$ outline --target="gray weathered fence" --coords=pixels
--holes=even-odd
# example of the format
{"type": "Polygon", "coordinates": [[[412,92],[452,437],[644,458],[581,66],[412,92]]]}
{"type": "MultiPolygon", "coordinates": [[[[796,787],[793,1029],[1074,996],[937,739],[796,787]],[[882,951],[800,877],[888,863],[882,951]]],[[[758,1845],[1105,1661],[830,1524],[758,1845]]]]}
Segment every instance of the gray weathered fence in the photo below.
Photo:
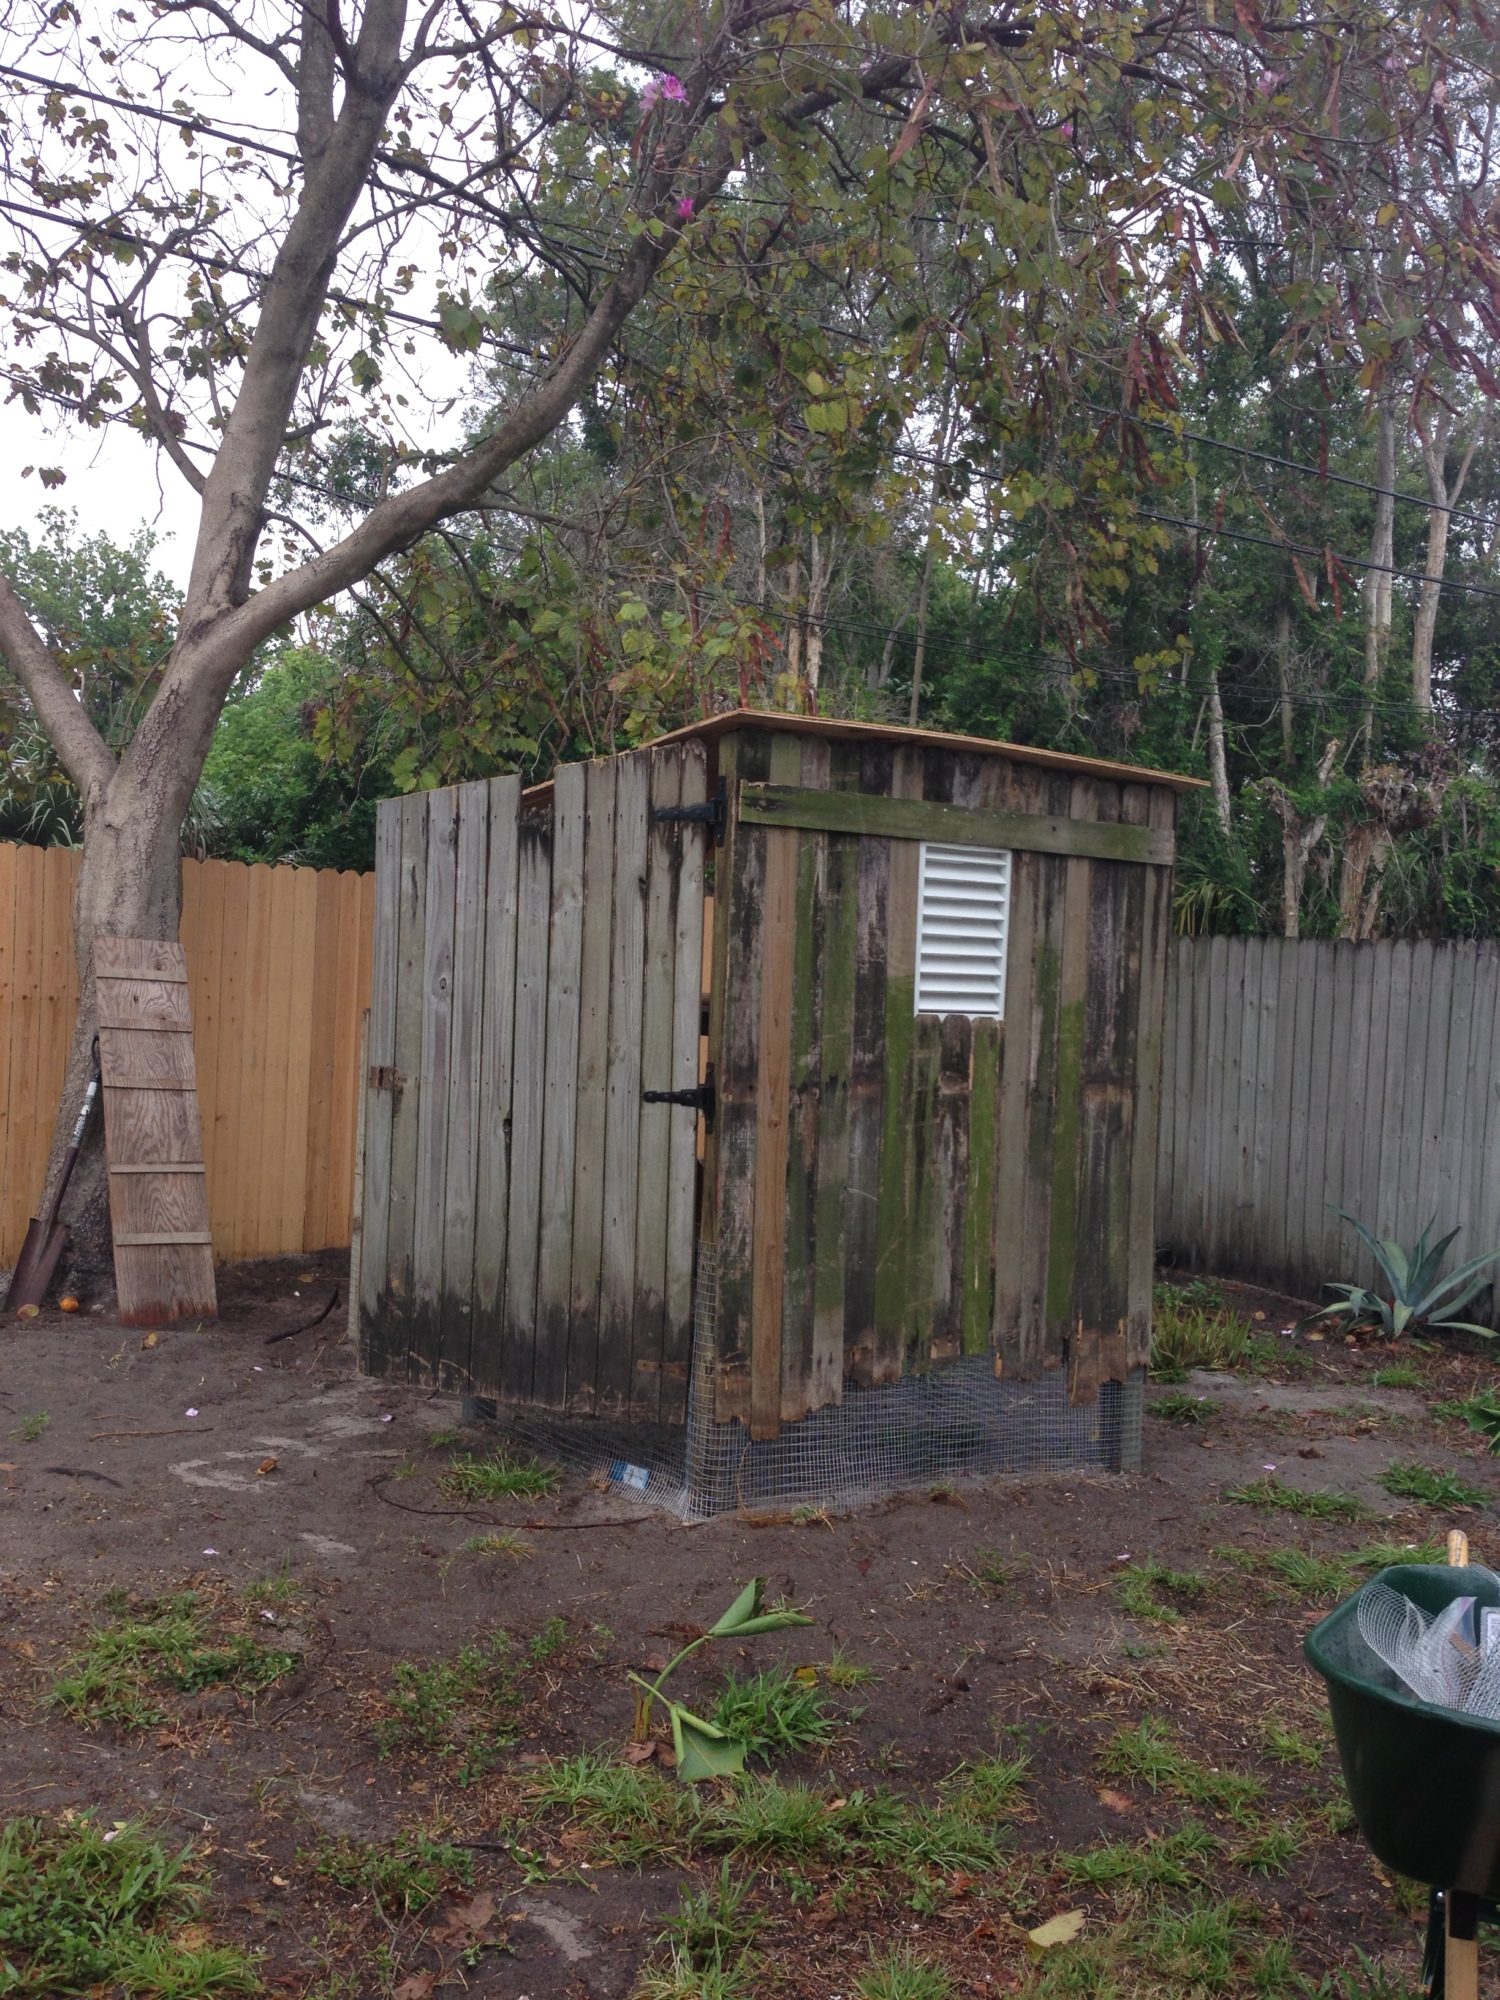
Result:
{"type": "Polygon", "coordinates": [[[1409,1241],[1434,1216],[1441,1231],[1461,1227],[1452,1260],[1500,1245],[1500,946],[1491,944],[1365,943],[1213,938],[1177,942],[1169,975],[1157,1222],[1157,1240],[1181,1262],[1320,1298],[1328,1280],[1370,1281],[1375,1267],[1336,1210],[1347,1209],[1383,1236],[1409,1241]]]}

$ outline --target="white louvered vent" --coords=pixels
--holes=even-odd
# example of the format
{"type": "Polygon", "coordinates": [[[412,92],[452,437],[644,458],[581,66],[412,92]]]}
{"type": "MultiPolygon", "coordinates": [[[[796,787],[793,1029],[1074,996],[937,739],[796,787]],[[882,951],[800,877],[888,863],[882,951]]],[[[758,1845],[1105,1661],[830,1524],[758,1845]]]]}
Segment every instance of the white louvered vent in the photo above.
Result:
{"type": "Polygon", "coordinates": [[[1004,1011],[1006,948],[1008,939],[1011,856],[1007,851],[923,843],[921,849],[917,931],[916,1013],[1001,1019],[1004,1011]]]}

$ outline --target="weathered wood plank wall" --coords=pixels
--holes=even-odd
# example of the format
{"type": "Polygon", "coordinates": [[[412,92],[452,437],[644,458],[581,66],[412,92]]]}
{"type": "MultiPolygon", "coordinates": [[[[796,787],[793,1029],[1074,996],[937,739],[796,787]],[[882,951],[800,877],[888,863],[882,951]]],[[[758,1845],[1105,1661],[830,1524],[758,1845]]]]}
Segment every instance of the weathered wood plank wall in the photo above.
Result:
{"type": "Polygon", "coordinates": [[[371,1371],[578,1412],[619,1411],[672,1422],[684,1412],[691,1336],[696,1164],[693,1109],[643,1104],[642,1091],[688,1088],[698,1080],[705,831],[654,819],[655,811],[706,798],[706,753],[692,742],[560,770],[545,805],[524,807],[514,778],[460,786],[381,807],[377,849],[378,952],[371,1011],[360,1315],[364,1364],[371,1371]]]}
{"type": "MultiPolygon", "coordinates": [[[[186,953],[210,1215],[216,1258],[227,1260],[342,1247],[349,1243],[360,1014],[368,1003],[374,907],[373,875],[189,860],[183,863],[182,942],[186,953]]],[[[0,844],[0,1269],[14,1261],[41,1187],[76,1003],[70,912],[80,856],[73,850],[0,844]]]]}
{"type": "Polygon", "coordinates": [[[1170,958],[1157,1242],[1189,1266],[1261,1282],[1316,1299],[1329,1281],[1372,1282],[1376,1269],[1338,1209],[1407,1244],[1435,1217],[1440,1231],[1460,1227],[1453,1260],[1500,1245],[1500,946],[1484,943],[1336,943],[1304,940],[1217,938],[1175,941],[1170,958]]]}
{"type": "Polygon", "coordinates": [[[758,1436],[837,1398],[845,1378],[873,1385],[957,1356],[992,1351],[1002,1372],[1022,1377],[1065,1363],[1078,1401],[1147,1357],[1157,1097],[1174,799],[1167,789],[1056,773],[975,753],[773,736],[747,727],[718,745],[731,810],[716,877],[711,1043],[718,1060],[719,1121],[707,1152],[704,1236],[718,1245],[719,1417],[744,1417],[758,1436]],[[933,823],[948,842],[970,809],[978,826],[1037,844],[1014,852],[1006,1021],[915,1015],[917,839],[876,831],[894,824],[911,836],[933,823]],[[919,805],[945,808],[929,823],[919,805]]]}

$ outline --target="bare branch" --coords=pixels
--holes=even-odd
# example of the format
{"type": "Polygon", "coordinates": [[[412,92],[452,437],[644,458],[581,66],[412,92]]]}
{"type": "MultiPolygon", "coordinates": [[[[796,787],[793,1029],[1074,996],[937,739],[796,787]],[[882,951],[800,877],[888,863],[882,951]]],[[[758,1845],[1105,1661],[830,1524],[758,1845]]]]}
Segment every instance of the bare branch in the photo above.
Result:
{"type": "Polygon", "coordinates": [[[85,800],[107,787],[117,767],[115,758],[104,743],[4,575],[0,573],[0,650],[20,683],[63,766],[85,800]]]}

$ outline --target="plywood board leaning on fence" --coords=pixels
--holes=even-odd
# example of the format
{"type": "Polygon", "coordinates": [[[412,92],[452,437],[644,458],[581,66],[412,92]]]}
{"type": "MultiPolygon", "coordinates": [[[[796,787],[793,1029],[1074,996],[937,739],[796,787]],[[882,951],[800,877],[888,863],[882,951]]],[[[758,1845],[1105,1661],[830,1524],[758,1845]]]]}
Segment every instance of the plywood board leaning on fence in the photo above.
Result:
{"type": "Polygon", "coordinates": [[[95,941],[94,960],[111,1218],[120,1319],[130,1324],[217,1313],[185,957],[179,943],[104,937],[95,941]]]}

